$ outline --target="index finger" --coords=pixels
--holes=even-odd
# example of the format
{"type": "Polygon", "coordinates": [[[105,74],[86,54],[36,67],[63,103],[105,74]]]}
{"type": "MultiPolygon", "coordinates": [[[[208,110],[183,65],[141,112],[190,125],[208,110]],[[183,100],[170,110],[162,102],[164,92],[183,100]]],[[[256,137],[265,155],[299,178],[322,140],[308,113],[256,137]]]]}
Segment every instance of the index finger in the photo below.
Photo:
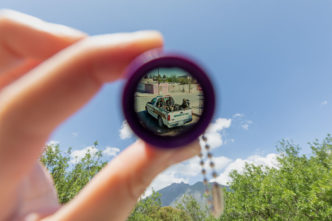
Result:
{"type": "Polygon", "coordinates": [[[0,89],[11,83],[39,64],[40,62],[53,55],[59,51],[80,40],[86,36],[85,34],[77,30],[61,25],[49,23],[29,15],[10,10],[0,10],[0,89]]]}
{"type": "MultiPolygon", "coordinates": [[[[31,168],[42,152],[42,148],[55,127],[79,109],[95,95],[105,82],[113,81],[119,78],[126,67],[134,58],[143,52],[155,48],[162,47],[163,43],[161,35],[156,32],[137,32],[132,33],[98,36],[85,39],[65,49],[33,70],[29,73],[4,89],[0,94],[0,180],[1,184],[0,195],[10,196],[8,188],[12,191],[16,187],[20,180],[31,168]]],[[[7,200],[4,196],[1,200],[7,200]]]]}
{"type": "Polygon", "coordinates": [[[27,57],[37,59],[45,59],[51,56],[60,50],[70,45],[77,40],[82,39],[85,35],[84,33],[66,26],[57,24],[49,23],[35,17],[11,10],[0,10],[0,46],[1,50],[0,57],[0,67],[4,64],[8,64],[5,59],[5,55],[17,58],[25,58],[27,57]]]}

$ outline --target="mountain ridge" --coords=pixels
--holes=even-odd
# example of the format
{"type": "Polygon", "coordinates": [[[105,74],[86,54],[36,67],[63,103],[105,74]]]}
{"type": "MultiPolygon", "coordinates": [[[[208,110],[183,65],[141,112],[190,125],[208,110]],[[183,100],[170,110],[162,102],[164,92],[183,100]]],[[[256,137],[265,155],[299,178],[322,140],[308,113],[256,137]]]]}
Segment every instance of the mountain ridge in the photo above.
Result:
{"type": "MultiPolygon", "coordinates": [[[[171,206],[175,207],[178,201],[179,202],[186,195],[192,196],[200,205],[200,206],[204,206],[207,205],[207,199],[204,195],[205,191],[205,187],[203,182],[201,181],[193,184],[192,185],[181,182],[182,183],[172,183],[172,184],[157,191],[160,195],[161,203],[162,206],[171,206]]],[[[220,187],[225,187],[227,191],[228,190],[228,186],[220,185],[220,187]]],[[[213,183],[209,183],[210,186],[213,183]]]]}

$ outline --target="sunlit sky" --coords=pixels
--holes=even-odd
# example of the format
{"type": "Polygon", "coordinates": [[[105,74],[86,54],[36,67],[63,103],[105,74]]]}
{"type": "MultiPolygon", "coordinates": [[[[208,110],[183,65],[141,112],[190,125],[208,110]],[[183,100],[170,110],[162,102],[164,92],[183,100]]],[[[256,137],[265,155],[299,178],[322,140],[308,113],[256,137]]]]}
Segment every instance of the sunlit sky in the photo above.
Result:
{"type": "MultiPolygon", "coordinates": [[[[90,35],[151,29],[159,30],[164,36],[166,50],[182,52],[194,57],[207,69],[214,83],[217,94],[217,108],[210,132],[211,138],[216,146],[213,152],[218,162],[219,181],[224,184],[227,179],[227,172],[232,168],[240,168],[244,162],[254,162],[268,165],[275,160],[276,145],[280,140],[286,138],[304,146],[302,153],[311,152],[306,143],[317,138],[321,139],[332,130],[332,1],[296,0],[280,0],[276,1],[256,0],[245,1],[237,0],[141,0],[137,1],[129,0],[114,1],[110,0],[97,0],[91,1],[69,0],[46,1],[38,0],[25,1],[11,0],[2,0],[0,6],[24,12],[51,22],[60,23],[82,30],[90,35]]],[[[59,142],[63,151],[70,146],[75,150],[83,149],[98,140],[100,150],[110,147],[123,149],[138,138],[129,134],[125,128],[120,132],[124,120],[120,106],[123,80],[105,86],[95,98],[80,111],[65,122],[51,135],[50,140],[59,142]]],[[[160,188],[172,182],[194,182],[201,179],[195,159],[177,166],[188,172],[179,173],[174,168],[167,171],[154,182],[155,188],[160,188]]]]}

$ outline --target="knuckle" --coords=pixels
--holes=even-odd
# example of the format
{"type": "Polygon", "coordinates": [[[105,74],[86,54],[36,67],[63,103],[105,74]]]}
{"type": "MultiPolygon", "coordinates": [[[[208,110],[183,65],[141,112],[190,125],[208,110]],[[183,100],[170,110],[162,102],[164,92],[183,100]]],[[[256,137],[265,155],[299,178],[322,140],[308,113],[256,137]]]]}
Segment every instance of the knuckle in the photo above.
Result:
{"type": "Polygon", "coordinates": [[[75,52],[74,53],[81,57],[86,58],[90,58],[93,53],[94,53],[95,49],[93,42],[90,37],[83,39],[78,42],[75,44],[73,46],[75,52]]]}

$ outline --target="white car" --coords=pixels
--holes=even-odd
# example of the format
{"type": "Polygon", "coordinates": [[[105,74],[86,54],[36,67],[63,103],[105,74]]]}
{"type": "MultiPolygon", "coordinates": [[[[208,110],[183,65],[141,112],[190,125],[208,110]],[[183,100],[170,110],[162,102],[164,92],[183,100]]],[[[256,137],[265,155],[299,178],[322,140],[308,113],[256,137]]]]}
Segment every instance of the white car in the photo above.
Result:
{"type": "Polygon", "coordinates": [[[178,126],[182,126],[186,124],[187,123],[192,121],[192,109],[189,107],[189,100],[184,99],[184,104],[180,105],[174,103],[174,99],[170,96],[169,95],[165,96],[158,96],[154,98],[149,102],[146,104],[145,108],[148,113],[153,117],[158,120],[158,126],[161,127],[165,126],[169,128],[173,128],[178,126]],[[185,101],[188,102],[188,104],[185,104],[185,101]]]}

